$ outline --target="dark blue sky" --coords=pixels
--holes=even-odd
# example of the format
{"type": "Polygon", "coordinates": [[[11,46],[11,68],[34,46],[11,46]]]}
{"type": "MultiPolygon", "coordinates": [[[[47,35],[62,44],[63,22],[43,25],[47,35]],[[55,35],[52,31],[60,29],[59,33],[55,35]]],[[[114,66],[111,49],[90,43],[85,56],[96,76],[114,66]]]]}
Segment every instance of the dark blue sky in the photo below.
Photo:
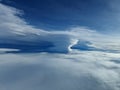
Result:
{"type": "Polygon", "coordinates": [[[95,29],[101,32],[110,32],[114,30],[118,31],[119,27],[120,20],[118,19],[119,17],[118,6],[119,0],[8,0],[3,0],[2,2],[9,5],[13,6],[24,11],[25,14],[24,14],[23,18],[31,24],[39,28],[41,28],[49,30],[62,30],[75,26],[84,26],[88,27],[92,29],[95,29]]]}

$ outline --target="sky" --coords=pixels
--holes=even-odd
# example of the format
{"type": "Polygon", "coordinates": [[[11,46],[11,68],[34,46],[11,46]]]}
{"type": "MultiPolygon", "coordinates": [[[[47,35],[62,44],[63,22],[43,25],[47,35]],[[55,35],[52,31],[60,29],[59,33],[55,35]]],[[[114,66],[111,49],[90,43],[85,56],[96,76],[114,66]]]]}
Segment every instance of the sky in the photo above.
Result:
{"type": "Polygon", "coordinates": [[[120,90],[120,42],[119,19],[119,0],[58,0],[0,0],[0,90],[120,90]]]}
{"type": "Polygon", "coordinates": [[[120,18],[119,20],[120,12],[119,5],[120,1],[118,0],[2,0],[2,3],[15,7],[23,11],[24,15],[21,16],[30,24],[36,26],[34,27],[41,28],[47,30],[65,30],[68,28],[79,26],[88,27],[91,29],[94,29],[100,32],[105,33],[115,33],[119,32],[119,28],[120,18]]]}
{"type": "MultiPolygon", "coordinates": [[[[37,3],[45,3],[45,6],[44,4],[42,5],[35,6],[36,5],[37,2],[35,2],[34,1],[35,5],[32,2],[30,2],[27,4],[24,3],[26,2],[18,1],[17,2],[11,1],[1,1],[0,8],[0,20],[1,18],[0,24],[0,31],[1,29],[0,37],[1,41],[0,42],[0,48],[18,49],[20,53],[21,52],[31,52],[29,53],[36,52],[47,52],[67,53],[73,49],[82,50],[97,50],[111,52],[111,51],[118,52],[120,51],[120,45],[119,47],[120,42],[119,39],[120,37],[116,35],[118,34],[119,36],[119,32],[115,35],[110,34],[109,31],[107,31],[109,34],[102,33],[98,30],[100,29],[92,29],[86,25],[87,26],[74,26],[70,25],[68,28],[60,30],[59,29],[51,30],[40,28],[36,27],[35,25],[31,25],[25,17],[25,15],[29,14],[30,13],[32,18],[30,19],[35,22],[40,21],[45,18],[40,18],[41,14],[47,14],[42,16],[44,16],[48,15],[50,19],[51,17],[52,19],[54,15],[54,18],[61,20],[63,20],[59,18],[63,18],[63,14],[70,16],[71,15],[74,19],[73,15],[72,15],[68,13],[69,12],[72,12],[72,10],[66,10],[69,11],[68,12],[58,15],[56,14],[60,11],[62,12],[64,11],[62,7],[58,7],[53,9],[51,6],[47,7],[46,2],[39,2],[37,3]],[[36,17],[34,11],[32,13],[31,9],[27,7],[31,7],[30,6],[33,8],[36,7],[36,9],[38,13],[37,15],[40,14],[40,16],[38,17],[36,17]],[[49,12],[51,8],[52,8],[53,12],[56,12],[55,17],[54,14],[52,16],[50,12],[49,12]],[[18,5],[16,4],[23,4],[20,6],[24,8],[23,9],[18,5]],[[4,4],[3,2],[10,4],[11,5],[4,4]],[[31,11],[31,12],[27,12],[26,10],[30,10],[31,11]],[[25,10],[24,4],[26,5],[26,8],[25,10]],[[11,4],[13,3],[14,5],[12,6],[11,4]],[[55,9],[60,9],[59,11],[55,9]],[[41,8],[43,8],[42,10],[41,12],[41,8]],[[40,9],[40,11],[38,10],[37,9],[40,9]],[[16,7],[19,6],[19,8],[16,7]]],[[[71,5],[68,7],[73,8],[73,10],[74,11],[82,10],[81,9],[82,6],[78,7],[74,7],[74,3],[71,2],[71,5]],[[76,8],[78,9],[74,10],[76,8]]],[[[96,3],[92,6],[95,7],[96,6],[96,9],[100,9],[104,7],[100,6],[98,6],[96,5],[98,3],[94,2],[90,2],[90,3],[86,1],[85,3],[89,6],[89,4],[94,3],[96,3]]],[[[83,4],[83,6],[84,7],[89,10],[85,11],[83,9],[83,12],[89,12],[89,14],[87,18],[91,19],[91,14],[90,10],[92,10],[91,8],[87,8],[87,6],[83,4]]],[[[54,20],[56,19],[52,20],[47,19],[46,23],[49,22],[54,22],[54,20]]],[[[62,21],[61,24],[56,24],[61,27],[62,21]]],[[[97,14],[98,10],[96,10],[95,14],[97,14]]],[[[56,26],[55,23],[50,24],[56,26]]],[[[69,24],[66,22],[64,22],[64,24],[69,24]]],[[[50,5],[53,3],[56,3],[53,1],[50,5]]],[[[53,4],[53,8],[55,5],[57,4],[53,4]]],[[[82,12],[79,16],[81,17],[82,12]]],[[[48,28],[46,25],[45,23],[45,27],[48,28]]],[[[70,18],[70,22],[71,20],[73,18],[70,18]]],[[[82,3],[81,4],[84,2],[82,1],[81,0],[82,3]]],[[[101,9],[100,12],[102,12],[101,9]]],[[[30,17],[28,16],[27,16],[28,18],[30,17]]],[[[66,19],[65,16],[64,19],[66,19]]],[[[80,19],[77,17],[76,17],[76,18],[80,19]]],[[[104,24],[105,23],[101,24],[104,25],[104,24]]]]}

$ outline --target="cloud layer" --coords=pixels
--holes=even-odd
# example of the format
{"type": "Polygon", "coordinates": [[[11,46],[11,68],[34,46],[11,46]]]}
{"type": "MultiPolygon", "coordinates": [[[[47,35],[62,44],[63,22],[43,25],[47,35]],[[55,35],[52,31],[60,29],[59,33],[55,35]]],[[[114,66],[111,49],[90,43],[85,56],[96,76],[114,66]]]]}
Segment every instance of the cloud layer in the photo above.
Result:
{"type": "Polygon", "coordinates": [[[92,52],[76,52],[69,54],[49,54],[45,53],[35,54],[4,54],[0,55],[0,82],[0,90],[7,90],[5,89],[14,90],[12,89],[19,90],[62,90],[90,90],[119,90],[120,88],[120,67],[118,62],[120,61],[120,54],[106,53],[94,51],[90,51],[92,52]]]}

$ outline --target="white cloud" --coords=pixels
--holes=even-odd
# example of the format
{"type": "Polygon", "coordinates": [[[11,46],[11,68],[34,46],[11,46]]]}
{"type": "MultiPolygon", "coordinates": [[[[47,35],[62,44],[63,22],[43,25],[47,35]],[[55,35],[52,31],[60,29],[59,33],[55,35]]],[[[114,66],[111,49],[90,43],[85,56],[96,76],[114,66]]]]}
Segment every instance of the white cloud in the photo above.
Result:
{"type": "MultiPolygon", "coordinates": [[[[105,35],[101,34],[94,30],[89,30],[91,29],[83,27],[79,27],[71,28],[65,31],[51,31],[51,32],[40,29],[37,29],[30,25],[23,19],[18,16],[18,15],[22,15],[22,11],[19,10],[15,8],[1,4],[0,5],[0,39],[1,39],[0,43],[6,43],[6,40],[10,45],[10,43],[15,44],[15,39],[17,42],[17,43],[21,41],[22,43],[27,42],[27,45],[29,45],[32,43],[40,45],[43,41],[46,42],[46,41],[52,43],[54,47],[50,47],[47,51],[45,48],[46,51],[59,52],[67,52],[72,49],[69,48],[73,46],[78,42],[76,41],[88,41],[92,44],[89,45],[97,49],[105,50],[110,51],[115,51],[119,52],[120,48],[119,44],[120,44],[119,38],[117,38],[117,39],[110,36],[105,35]]],[[[19,49],[21,48],[16,48],[19,49]]],[[[5,48],[4,46],[3,48],[5,48]]]]}
{"type": "Polygon", "coordinates": [[[35,54],[4,54],[0,55],[1,60],[0,63],[0,86],[1,84],[0,89],[3,90],[7,89],[11,90],[15,89],[16,90],[22,90],[20,89],[27,90],[76,90],[81,90],[79,89],[86,90],[118,90],[120,89],[119,84],[120,86],[120,74],[119,70],[120,68],[119,63],[112,62],[111,60],[119,60],[120,58],[120,54],[115,54],[92,51],[90,52],[76,52],[69,54],[49,54],[45,53],[35,54]]]}

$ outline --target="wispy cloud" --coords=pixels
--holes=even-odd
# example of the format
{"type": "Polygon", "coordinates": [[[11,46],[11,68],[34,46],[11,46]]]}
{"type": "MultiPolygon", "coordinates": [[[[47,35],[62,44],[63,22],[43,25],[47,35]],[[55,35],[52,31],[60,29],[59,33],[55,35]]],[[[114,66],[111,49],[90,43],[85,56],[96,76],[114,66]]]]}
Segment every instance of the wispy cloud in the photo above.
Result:
{"type": "Polygon", "coordinates": [[[23,11],[17,9],[12,7],[1,4],[0,5],[0,32],[1,30],[0,37],[0,48],[5,48],[18,49],[22,52],[62,52],[69,52],[74,45],[76,45],[78,50],[81,46],[82,45],[78,42],[85,41],[90,42],[90,44],[85,43],[88,47],[92,47],[92,50],[94,47],[94,50],[100,50],[115,51],[119,51],[120,48],[119,43],[120,45],[119,38],[116,38],[109,35],[109,36],[101,34],[94,30],[84,27],[72,27],[65,31],[48,31],[40,29],[38,29],[28,24],[24,19],[19,17],[19,16],[23,14],[23,11]]]}

